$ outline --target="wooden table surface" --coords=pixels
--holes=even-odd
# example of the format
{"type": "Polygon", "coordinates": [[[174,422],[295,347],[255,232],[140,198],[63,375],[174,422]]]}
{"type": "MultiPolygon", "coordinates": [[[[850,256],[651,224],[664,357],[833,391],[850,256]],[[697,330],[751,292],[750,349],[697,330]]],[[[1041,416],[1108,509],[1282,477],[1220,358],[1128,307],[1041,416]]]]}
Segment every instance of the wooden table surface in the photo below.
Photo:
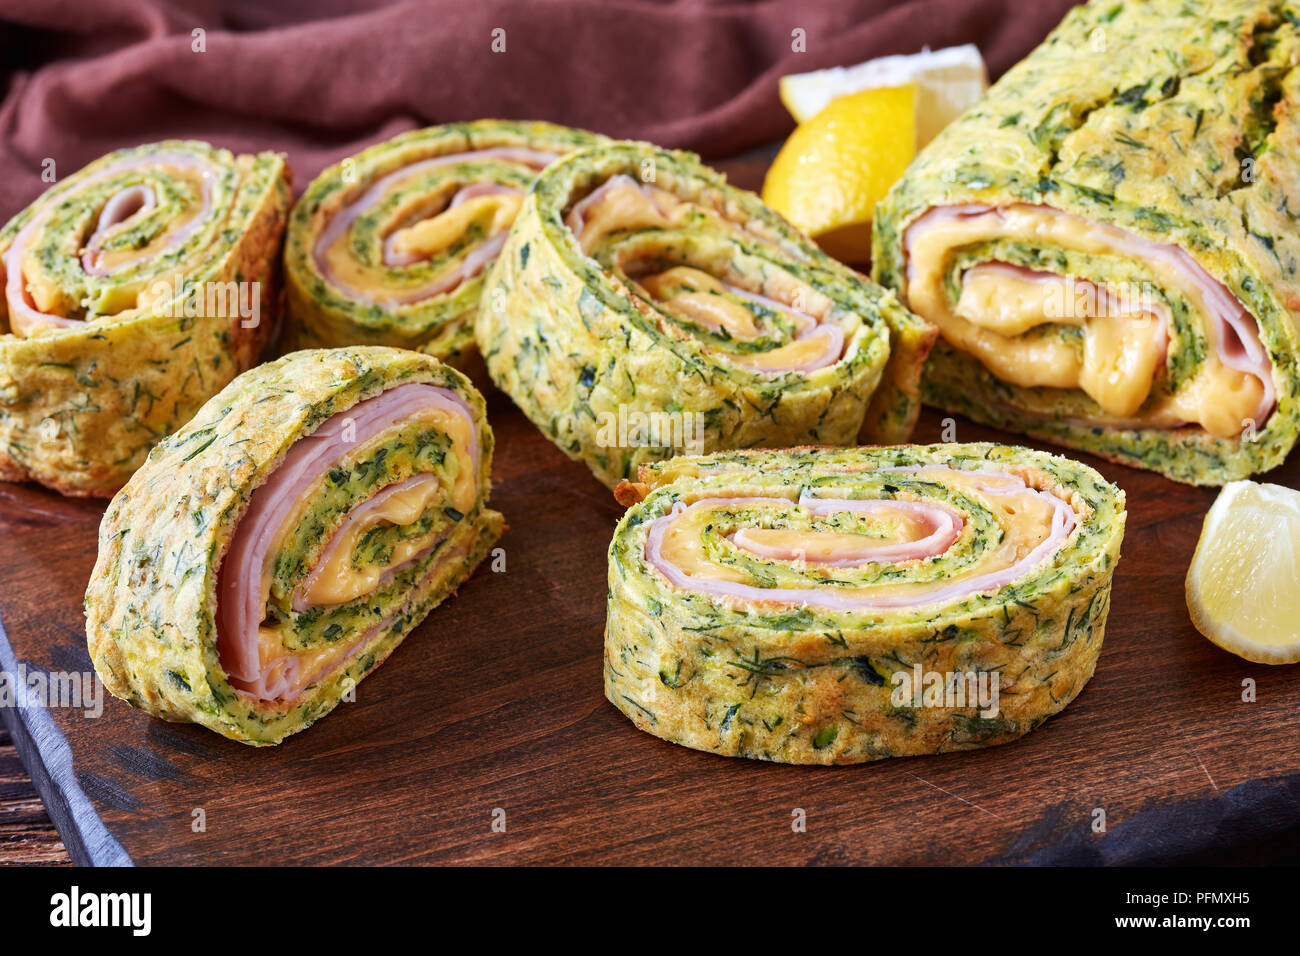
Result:
{"type": "MultiPolygon", "coordinates": [[[[1183,579],[1213,492],[1080,456],[1128,491],[1128,526],[1097,674],[1071,707],[1017,743],[990,749],[835,768],[791,767],[717,757],[674,746],[639,732],[603,698],[601,678],[607,543],[622,510],[582,466],[565,458],[499,392],[489,391],[489,418],[498,437],[492,504],[507,516],[505,573],[482,568],[357,689],[357,699],[275,749],[246,748],[195,726],[165,724],[110,698],[95,720],[70,707],[4,712],[75,861],[153,863],[1083,863],[1264,862],[1300,858],[1300,668],[1251,665],[1211,645],[1192,629],[1183,601],[1183,579]],[[799,810],[807,817],[804,832],[790,826],[799,810]],[[1243,681],[1254,686],[1253,702],[1243,702],[1243,681]],[[503,811],[507,832],[492,829],[503,811]]],[[[81,599],[94,556],[99,504],[64,500],[35,488],[0,485],[0,616],[3,665],[75,672],[88,670],[81,599]]],[[[0,859],[66,860],[8,747],[0,743],[0,859]]],[[[956,419],[957,440],[1021,440],[956,419]]],[[[944,428],[940,413],[925,410],[915,440],[936,442],[944,428]]],[[[1300,488],[1300,457],[1267,478],[1300,488]]]]}
{"type": "Polygon", "coordinates": [[[33,785],[15,749],[7,730],[0,726],[0,865],[68,865],[70,858],[33,785]]]}

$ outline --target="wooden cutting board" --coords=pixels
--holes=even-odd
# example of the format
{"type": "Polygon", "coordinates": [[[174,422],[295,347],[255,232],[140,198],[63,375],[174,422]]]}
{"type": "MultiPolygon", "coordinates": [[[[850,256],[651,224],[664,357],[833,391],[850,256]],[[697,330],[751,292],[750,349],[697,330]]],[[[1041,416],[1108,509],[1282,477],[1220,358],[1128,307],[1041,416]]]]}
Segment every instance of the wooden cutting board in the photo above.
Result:
{"type": "MultiPolygon", "coordinates": [[[[602,658],[607,544],[621,511],[607,490],[542,437],[499,391],[490,390],[488,415],[498,437],[492,504],[507,516],[504,573],[484,566],[330,716],[277,748],[252,749],[193,726],[165,724],[108,697],[98,718],[70,708],[0,710],[75,862],[106,864],[548,863],[717,864],[1071,862],[1080,863],[1267,862],[1300,857],[1300,668],[1251,665],[1211,645],[1191,628],[1183,600],[1183,578],[1213,493],[1081,456],[1128,492],[1128,527],[1101,658],[1093,681],[1068,709],[1017,743],[992,749],[837,768],[793,767],[723,758],[680,748],[639,732],[602,697],[602,658]],[[1242,701],[1245,680],[1254,681],[1254,702],[1242,701]]],[[[37,488],[0,484],[0,667],[89,673],[81,601],[94,558],[101,504],[65,500],[37,488]]],[[[957,440],[1022,440],[956,419],[957,440]]],[[[939,441],[942,416],[927,409],[914,440],[939,441]]],[[[1300,457],[1267,479],[1300,488],[1300,457]]],[[[731,164],[732,178],[752,186],[760,166],[731,164]]]]}

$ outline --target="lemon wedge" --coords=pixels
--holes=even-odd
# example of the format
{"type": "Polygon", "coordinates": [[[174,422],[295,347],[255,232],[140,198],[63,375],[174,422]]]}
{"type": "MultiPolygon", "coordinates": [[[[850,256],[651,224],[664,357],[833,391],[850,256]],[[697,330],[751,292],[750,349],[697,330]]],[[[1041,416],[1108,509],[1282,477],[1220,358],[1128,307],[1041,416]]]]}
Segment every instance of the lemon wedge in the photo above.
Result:
{"type": "Polygon", "coordinates": [[[900,177],[915,154],[915,87],[871,89],[839,98],[793,132],[769,168],[762,191],[763,200],[820,243],[829,254],[849,263],[866,262],[870,257],[870,226],[876,204],[900,177]]]}
{"type": "Polygon", "coordinates": [[[942,129],[981,98],[988,85],[986,68],[978,48],[970,44],[933,51],[925,50],[915,54],[882,57],[849,67],[839,67],[782,77],[779,84],[779,96],[797,123],[806,123],[838,97],[869,89],[910,86],[916,87],[916,149],[922,148],[942,129]]]}
{"type": "Polygon", "coordinates": [[[1207,514],[1186,581],[1186,600],[1193,624],[1211,642],[1247,660],[1258,663],[1279,664],[1300,662],[1300,491],[1273,484],[1237,481],[1226,485],[1207,514]]]}

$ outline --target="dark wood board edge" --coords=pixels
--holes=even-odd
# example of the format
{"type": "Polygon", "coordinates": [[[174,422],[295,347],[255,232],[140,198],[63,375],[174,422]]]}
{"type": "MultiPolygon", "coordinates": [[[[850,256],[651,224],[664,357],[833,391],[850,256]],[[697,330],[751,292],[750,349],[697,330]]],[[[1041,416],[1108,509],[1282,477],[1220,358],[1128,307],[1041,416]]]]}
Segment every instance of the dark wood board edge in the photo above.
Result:
{"type": "MultiPolygon", "coordinates": [[[[74,864],[78,866],[116,867],[134,866],[132,859],[106,826],[99,813],[77,780],[71,751],[63,735],[44,706],[28,706],[16,700],[14,707],[0,707],[0,712],[15,746],[74,864]]],[[[0,619],[0,670],[15,676],[18,672],[17,659],[0,619]]]]}
{"type": "Polygon", "coordinates": [[[4,870],[16,868],[59,868],[73,865],[60,836],[41,799],[2,719],[0,719],[0,879],[4,879],[4,870]]]}

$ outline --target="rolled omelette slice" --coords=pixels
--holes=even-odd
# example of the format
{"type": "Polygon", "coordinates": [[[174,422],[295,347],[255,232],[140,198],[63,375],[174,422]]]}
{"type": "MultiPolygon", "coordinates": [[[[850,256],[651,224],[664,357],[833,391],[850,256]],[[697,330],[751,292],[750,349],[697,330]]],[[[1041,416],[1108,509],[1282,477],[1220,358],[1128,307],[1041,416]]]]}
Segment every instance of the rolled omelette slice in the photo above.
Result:
{"type": "Polygon", "coordinates": [[[298,347],[332,347],[363,344],[388,345],[422,350],[443,359],[453,358],[473,344],[473,316],[478,306],[483,273],[500,251],[525,193],[539,170],[564,154],[604,140],[596,134],[546,123],[485,120],[419,129],[380,143],[323,171],[310,185],[293,210],[285,251],[289,306],[298,347]]]}
{"type": "Polygon", "coordinates": [[[299,351],[243,374],[206,404],[189,424],[162,442],[110,504],[101,524],[98,557],[86,594],[88,646],[95,668],[111,693],[165,720],[195,722],[232,739],[255,745],[276,744],[330,712],[352,687],[383,661],[421,620],[471,574],[503,530],[502,516],[487,508],[493,437],[485,419],[483,399],[463,374],[422,353],[381,347],[299,351]]]}
{"type": "Polygon", "coordinates": [[[830,258],[751,193],[733,187],[690,154],[622,141],[571,154],[544,171],[528,195],[488,279],[476,325],[476,339],[492,378],[550,439],[609,486],[635,475],[638,465],[680,452],[807,443],[850,445],[862,434],[871,440],[898,441],[910,434],[918,410],[920,367],[936,332],[900,307],[892,295],[830,258]]]}
{"type": "Polygon", "coordinates": [[[35,481],[69,495],[111,496],[144,461],[152,445],[187,421],[200,405],[255,362],[274,333],[279,317],[279,248],[291,199],[290,173],[281,154],[235,155],[200,142],[170,141],[113,152],[56,183],[0,231],[0,480],[35,481]]]}
{"type": "Polygon", "coordinates": [[[639,482],[620,485],[618,498],[629,507],[609,546],[609,590],[605,646],[605,696],[640,729],[674,743],[719,754],[790,763],[842,764],[1008,743],[1038,726],[1073,700],[1093,674],[1101,645],[1125,523],[1125,494],[1082,463],[1023,448],[988,444],[735,451],[642,466],[639,482]]]}
{"type": "Polygon", "coordinates": [[[1300,311],[1300,245],[1294,211],[1300,208],[1300,128],[1295,117],[1300,77],[1291,67],[1300,55],[1300,6],[1252,1],[1113,3],[1103,0],[1073,9],[1052,35],[921,153],[880,206],[875,224],[874,276],[941,331],[922,385],[929,404],[1194,484],[1216,485],[1273,468],[1285,458],[1300,431],[1300,374],[1296,319],[1300,311]]]}

